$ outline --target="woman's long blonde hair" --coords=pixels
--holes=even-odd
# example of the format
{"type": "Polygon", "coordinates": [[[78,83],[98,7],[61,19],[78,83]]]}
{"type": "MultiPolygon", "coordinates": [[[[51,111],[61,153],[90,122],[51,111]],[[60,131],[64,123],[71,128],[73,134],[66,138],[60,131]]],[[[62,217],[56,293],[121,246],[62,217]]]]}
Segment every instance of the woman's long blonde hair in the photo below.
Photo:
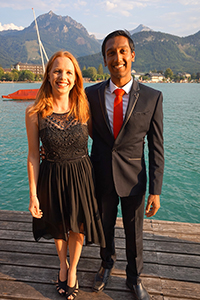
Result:
{"type": "Polygon", "coordinates": [[[89,107],[86,95],[84,89],[83,84],[83,80],[81,71],[77,61],[74,56],[70,53],[66,51],[58,51],[52,56],[47,64],[44,76],[43,82],[39,90],[34,104],[29,111],[30,115],[36,113],[40,113],[43,118],[53,113],[53,102],[52,89],[51,85],[49,81],[49,73],[55,60],[59,57],[65,57],[69,58],[72,62],[74,66],[75,72],[75,83],[69,94],[70,106],[70,110],[69,115],[74,115],[75,119],[80,121],[82,123],[86,123],[89,118],[89,107]]]}

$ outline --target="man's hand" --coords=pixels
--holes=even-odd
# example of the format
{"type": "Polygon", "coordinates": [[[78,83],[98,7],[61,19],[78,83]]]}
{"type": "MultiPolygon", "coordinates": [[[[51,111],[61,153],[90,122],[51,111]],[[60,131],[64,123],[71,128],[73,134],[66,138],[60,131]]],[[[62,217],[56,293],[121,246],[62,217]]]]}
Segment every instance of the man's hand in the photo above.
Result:
{"type": "Polygon", "coordinates": [[[160,207],[160,196],[158,195],[154,195],[150,194],[148,198],[147,203],[145,214],[147,217],[151,217],[155,215],[159,209],[160,207]]]}

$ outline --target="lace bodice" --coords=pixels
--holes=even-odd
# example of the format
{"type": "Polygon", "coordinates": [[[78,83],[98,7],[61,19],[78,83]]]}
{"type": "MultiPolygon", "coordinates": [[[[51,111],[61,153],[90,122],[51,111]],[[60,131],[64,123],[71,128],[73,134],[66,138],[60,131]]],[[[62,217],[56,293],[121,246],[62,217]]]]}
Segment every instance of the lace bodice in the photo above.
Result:
{"type": "Polygon", "coordinates": [[[87,146],[88,138],[88,130],[86,124],[82,124],[77,121],[71,116],[68,117],[68,113],[61,114],[53,113],[52,115],[42,118],[40,114],[38,117],[39,131],[39,135],[46,153],[46,159],[49,160],[61,162],[73,160],[81,157],[88,154],[87,146]]]}

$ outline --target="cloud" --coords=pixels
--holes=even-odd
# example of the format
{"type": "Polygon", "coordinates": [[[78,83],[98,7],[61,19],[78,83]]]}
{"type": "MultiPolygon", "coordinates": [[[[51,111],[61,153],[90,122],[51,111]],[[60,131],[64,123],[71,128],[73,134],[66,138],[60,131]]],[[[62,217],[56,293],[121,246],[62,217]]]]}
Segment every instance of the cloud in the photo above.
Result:
{"type": "Polygon", "coordinates": [[[22,30],[25,28],[21,26],[17,26],[12,23],[8,24],[4,24],[3,26],[0,22],[0,31],[9,30],[22,30]]]}
{"type": "Polygon", "coordinates": [[[87,2],[85,1],[78,0],[78,1],[74,3],[74,7],[77,9],[83,9],[81,8],[87,6],[87,2]]]}
{"type": "Polygon", "coordinates": [[[50,11],[48,10],[56,11],[61,9],[74,7],[77,8],[79,7],[88,5],[88,1],[86,0],[67,0],[69,1],[61,0],[34,0],[36,1],[28,0],[8,0],[6,1],[0,1],[0,7],[5,8],[11,8],[15,10],[20,10],[29,9],[33,7],[36,10],[45,10],[50,11]]]}
{"type": "Polygon", "coordinates": [[[186,6],[187,5],[191,5],[189,6],[196,5],[200,5],[200,0],[179,0],[178,2],[181,4],[186,6]]]}
{"type": "Polygon", "coordinates": [[[85,1],[81,1],[79,0],[77,4],[81,6],[87,6],[87,2],[85,1]]]}
{"type": "Polygon", "coordinates": [[[149,0],[143,1],[139,1],[123,0],[125,1],[117,0],[108,0],[104,2],[103,5],[108,12],[116,14],[121,15],[128,17],[131,16],[132,12],[133,9],[138,8],[144,8],[150,3],[149,0]]]}
{"type": "Polygon", "coordinates": [[[28,0],[9,0],[5,1],[0,1],[0,7],[5,8],[11,8],[14,10],[19,10],[31,9],[32,7],[36,10],[48,10],[46,11],[52,10],[56,10],[54,9],[61,7],[61,9],[64,5],[64,7],[68,6],[63,4],[66,3],[62,0],[55,0],[57,1],[51,0],[34,0],[36,1],[28,0]]]}
{"type": "Polygon", "coordinates": [[[199,30],[200,26],[200,20],[199,16],[200,12],[200,6],[196,7],[192,6],[194,7],[185,7],[180,11],[172,11],[161,15],[160,19],[162,19],[162,25],[166,28],[168,25],[168,31],[179,36],[186,36],[190,34],[193,34],[199,30]]]}
{"type": "Polygon", "coordinates": [[[107,10],[112,10],[116,8],[117,8],[117,4],[113,2],[108,1],[107,0],[106,5],[107,10]]]}

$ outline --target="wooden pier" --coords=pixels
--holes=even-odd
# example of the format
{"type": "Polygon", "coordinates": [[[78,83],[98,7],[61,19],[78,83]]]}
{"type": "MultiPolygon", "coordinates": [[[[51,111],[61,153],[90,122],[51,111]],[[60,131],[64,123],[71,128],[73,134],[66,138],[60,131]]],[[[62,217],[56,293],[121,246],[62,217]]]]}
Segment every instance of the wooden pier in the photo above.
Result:
{"type": "MultiPolygon", "coordinates": [[[[200,300],[200,224],[196,224],[172,222],[149,220],[144,220],[144,268],[142,276],[143,283],[151,296],[151,300],[191,300],[196,299],[200,300]]],[[[58,300],[63,298],[57,294],[55,287],[55,282],[59,268],[59,262],[53,240],[47,241],[43,239],[37,243],[33,240],[32,231],[31,216],[29,212],[4,211],[0,211],[0,300],[4,299],[31,300],[58,300]]],[[[116,239],[117,261],[106,290],[98,294],[92,292],[91,288],[95,274],[100,266],[99,248],[95,245],[84,247],[78,267],[78,278],[80,287],[80,291],[77,300],[87,300],[91,299],[106,300],[134,300],[133,296],[125,284],[125,269],[126,263],[124,234],[121,219],[118,219],[116,226],[116,239]]]]}

